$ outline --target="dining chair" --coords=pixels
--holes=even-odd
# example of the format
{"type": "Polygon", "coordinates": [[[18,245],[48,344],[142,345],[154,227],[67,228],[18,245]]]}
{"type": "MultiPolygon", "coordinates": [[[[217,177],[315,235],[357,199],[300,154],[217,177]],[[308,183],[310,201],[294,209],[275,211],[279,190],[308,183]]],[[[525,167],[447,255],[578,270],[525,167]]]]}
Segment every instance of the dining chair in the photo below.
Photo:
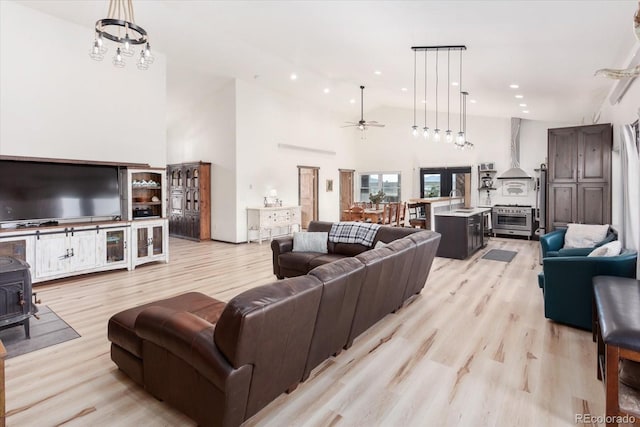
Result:
{"type": "Polygon", "coordinates": [[[389,215],[389,224],[392,226],[397,226],[398,224],[397,219],[398,209],[399,211],[398,206],[399,204],[394,202],[390,202],[389,205],[390,210],[389,215]]]}
{"type": "Polygon", "coordinates": [[[427,229],[425,210],[425,205],[421,203],[407,203],[407,208],[409,216],[409,223],[411,227],[416,228],[427,229]]]}
{"type": "Polygon", "coordinates": [[[397,215],[396,216],[397,220],[396,221],[396,225],[400,227],[404,227],[405,225],[405,218],[406,202],[401,202],[403,203],[398,203],[397,215]]]}
{"type": "Polygon", "coordinates": [[[391,215],[390,217],[391,209],[390,204],[388,203],[383,206],[383,210],[381,218],[379,222],[381,224],[386,225],[390,224],[391,220],[391,215]]]}
{"type": "Polygon", "coordinates": [[[350,208],[349,213],[349,220],[352,221],[363,221],[364,219],[364,210],[362,207],[358,206],[354,206],[350,208]]]}

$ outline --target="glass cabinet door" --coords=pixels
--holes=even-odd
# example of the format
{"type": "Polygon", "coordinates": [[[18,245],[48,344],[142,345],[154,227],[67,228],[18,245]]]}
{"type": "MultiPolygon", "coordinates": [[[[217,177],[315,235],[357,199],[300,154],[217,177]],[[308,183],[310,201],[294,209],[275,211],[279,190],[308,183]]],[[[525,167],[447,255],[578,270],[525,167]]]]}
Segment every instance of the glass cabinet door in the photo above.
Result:
{"type": "Polygon", "coordinates": [[[125,251],[126,247],[124,230],[116,230],[112,231],[107,231],[106,234],[106,262],[111,263],[123,261],[125,260],[125,251]]]}
{"type": "Polygon", "coordinates": [[[163,253],[163,226],[154,226],[152,231],[153,233],[153,237],[152,241],[153,247],[153,255],[159,255],[163,253]]]}
{"type": "Polygon", "coordinates": [[[148,248],[149,244],[148,229],[146,228],[139,228],[137,231],[137,257],[142,258],[148,256],[148,248]]]}

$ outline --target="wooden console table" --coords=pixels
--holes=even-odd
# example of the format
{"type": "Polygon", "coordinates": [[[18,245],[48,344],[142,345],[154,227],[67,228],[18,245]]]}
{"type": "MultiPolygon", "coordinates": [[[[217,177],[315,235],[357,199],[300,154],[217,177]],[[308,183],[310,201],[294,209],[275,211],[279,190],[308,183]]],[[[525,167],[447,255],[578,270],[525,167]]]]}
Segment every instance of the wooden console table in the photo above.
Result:
{"type": "Polygon", "coordinates": [[[271,240],[275,237],[280,235],[291,234],[295,226],[296,231],[301,231],[301,206],[284,206],[282,207],[269,207],[247,208],[247,242],[257,241],[261,244],[263,239],[267,237],[271,240]],[[275,230],[286,229],[286,233],[273,234],[275,230]]]}

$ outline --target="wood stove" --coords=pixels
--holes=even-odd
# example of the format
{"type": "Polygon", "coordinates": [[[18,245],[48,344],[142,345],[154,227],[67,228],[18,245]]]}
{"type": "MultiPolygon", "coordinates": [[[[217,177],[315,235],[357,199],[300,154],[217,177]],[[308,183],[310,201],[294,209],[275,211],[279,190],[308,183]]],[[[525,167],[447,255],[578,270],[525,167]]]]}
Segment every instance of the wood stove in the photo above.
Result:
{"type": "Polygon", "coordinates": [[[32,300],[32,286],[29,266],[26,262],[10,257],[0,256],[0,329],[21,324],[24,326],[26,338],[30,338],[29,321],[30,317],[37,312],[37,308],[32,300]]]}

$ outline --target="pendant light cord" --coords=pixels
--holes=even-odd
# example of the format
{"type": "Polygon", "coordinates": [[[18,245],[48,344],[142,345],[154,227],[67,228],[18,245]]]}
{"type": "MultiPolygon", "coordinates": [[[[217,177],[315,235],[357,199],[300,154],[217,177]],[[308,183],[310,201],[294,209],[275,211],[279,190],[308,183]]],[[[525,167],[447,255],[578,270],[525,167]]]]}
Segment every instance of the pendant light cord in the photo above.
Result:
{"type": "Polygon", "coordinates": [[[414,92],[414,96],[413,125],[416,126],[416,68],[417,62],[416,64],[417,58],[417,52],[418,51],[414,50],[414,74],[413,78],[414,92]]]}
{"type": "Polygon", "coordinates": [[[450,49],[448,49],[447,52],[447,72],[448,76],[447,83],[447,131],[450,131],[450,49]]]}
{"type": "Polygon", "coordinates": [[[438,129],[438,90],[439,80],[438,67],[439,59],[438,61],[439,56],[439,52],[440,51],[436,50],[436,87],[435,91],[436,105],[435,129],[438,129]]]}
{"type": "Polygon", "coordinates": [[[424,51],[425,71],[425,86],[424,105],[424,126],[426,129],[427,125],[427,50],[424,51]]]}
{"type": "Polygon", "coordinates": [[[462,48],[460,51],[460,58],[459,83],[459,89],[460,97],[459,95],[460,103],[460,121],[459,125],[460,131],[461,133],[463,131],[462,126],[462,109],[463,111],[462,102],[462,90],[463,92],[462,83],[462,61],[463,63],[462,54],[462,48]]]}

